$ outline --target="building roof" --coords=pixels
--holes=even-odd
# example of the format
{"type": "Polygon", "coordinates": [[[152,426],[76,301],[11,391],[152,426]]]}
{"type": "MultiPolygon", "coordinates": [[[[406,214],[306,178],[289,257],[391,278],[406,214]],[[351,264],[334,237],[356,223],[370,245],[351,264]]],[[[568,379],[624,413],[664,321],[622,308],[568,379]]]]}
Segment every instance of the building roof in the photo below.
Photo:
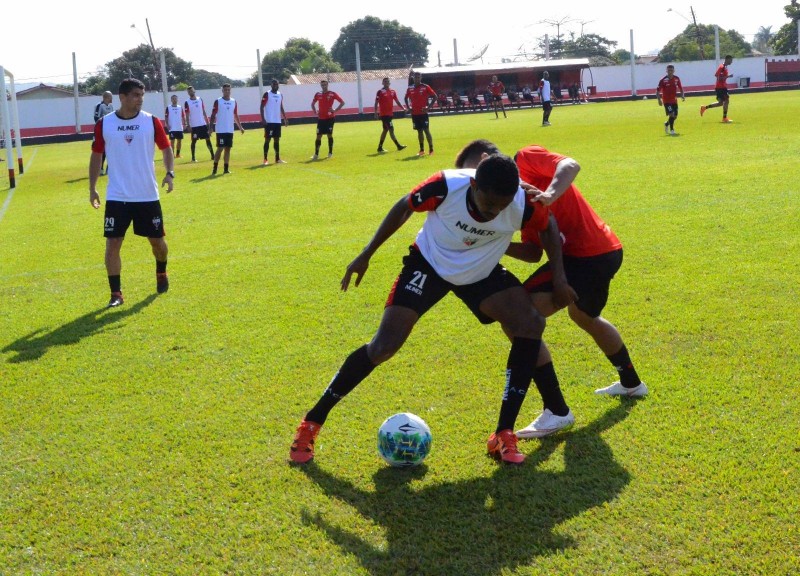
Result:
{"type": "MultiPolygon", "coordinates": [[[[358,80],[358,75],[356,71],[348,72],[327,72],[293,75],[291,76],[288,84],[298,85],[317,84],[323,80],[327,80],[332,83],[343,82],[354,82],[358,80]]],[[[361,80],[381,80],[385,77],[394,78],[407,78],[409,71],[408,67],[398,69],[361,70],[360,74],[361,80]]]]}
{"type": "MultiPolygon", "coordinates": [[[[44,84],[40,83],[39,85],[23,90],[17,91],[16,94],[17,99],[51,98],[54,97],[73,97],[75,92],[71,89],[68,89],[44,84]]],[[[79,92],[79,96],[85,96],[89,94],[83,92],[79,92]]]]}

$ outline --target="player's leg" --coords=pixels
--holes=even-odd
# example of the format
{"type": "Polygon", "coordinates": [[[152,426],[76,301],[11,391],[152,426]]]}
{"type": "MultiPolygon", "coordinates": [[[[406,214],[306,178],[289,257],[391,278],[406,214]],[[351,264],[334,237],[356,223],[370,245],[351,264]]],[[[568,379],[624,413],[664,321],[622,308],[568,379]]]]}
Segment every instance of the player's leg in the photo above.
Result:
{"type": "Polygon", "coordinates": [[[196,154],[195,156],[196,151],[197,135],[194,130],[192,130],[191,139],[191,143],[190,147],[191,153],[191,158],[194,163],[196,160],[196,154]]]}
{"type": "Polygon", "coordinates": [[[328,158],[331,158],[333,155],[334,140],[333,133],[333,127],[331,127],[330,130],[327,135],[328,151],[328,158]]]}
{"type": "Polygon", "coordinates": [[[207,136],[205,139],[207,147],[212,159],[214,158],[214,151],[210,136],[207,136]]]}
{"type": "Polygon", "coordinates": [[[263,159],[264,164],[268,164],[268,153],[270,145],[270,140],[271,140],[267,126],[264,129],[263,159]]]}
{"type": "Polygon", "coordinates": [[[426,122],[426,125],[424,131],[427,141],[429,150],[429,154],[433,154],[434,149],[432,136],[429,127],[426,122]]]}

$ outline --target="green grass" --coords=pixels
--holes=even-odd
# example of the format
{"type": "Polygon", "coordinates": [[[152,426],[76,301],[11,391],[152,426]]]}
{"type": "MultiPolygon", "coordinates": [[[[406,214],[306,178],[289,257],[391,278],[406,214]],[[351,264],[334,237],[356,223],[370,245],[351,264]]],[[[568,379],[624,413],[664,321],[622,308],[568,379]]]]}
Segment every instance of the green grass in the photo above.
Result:
{"type": "MultiPolygon", "coordinates": [[[[493,114],[434,116],[435,156],[418,160],[409,119],[395,121],[405,151],[376,156],[378,122],[337,124],[335,159],[311,163],[314,125],[289,126],[281,142],[285,166],[261,167],[261,130],[236,137],[231,176],[209,178],[210,162],[177,161],[176,192],[162,197],[169,242],[171,291],[155,297],[154,266],[147,242],[130,234],[122,250],[125,306],[105,311],[108,291],[103,263],[102,215],[88,204],[88,142],[26,147],[26,168],[0,225],[0,574],[34,574],[494,575],[610,574],[785,575],[800,572],[800,409],[797,402],[800,235],[795,92],[733,95],[730,126],[719,123],[719,109],[698,117],[699,97],[682,104],[675,139],[663,135],[663,114],[653,100],[555,108],[550,129],[540,129],[541,110],[523,109],[496,121],[493,114]],[[335,409],[318,441],[316,464],[299,470],[286,464],[293,430],[349,353],[372,337],[402,255],[423,220],[417,215],[377,253],[360,287],[341,294],[338,280],[395,200],[435,170],[449,166],[461,145],[477,136],[492,139],[508,153],[533,142],[575,157],[583,165],[577,185],[625,244],[625,260],[604,315],[619,327],[652,394],[638,403],[599,398],[592,391],[615,377],[606,359],[564,313],[551,318],[545,335],[578,426],[568,434],[521,444],[529,459],[519,468],[499,467],[484,456],[486,437],[496,424],[508,345],[497,326],[481,327],[456,298],[447,298],[421,321],[406,346],[335,409]],[[387,468],[375,452],[377,426],[389,415],[401,410],[420,414],[433,429],[433,451],[422,468],[404,471],[387,468]]],[[[519,424],[528,424],[540,408],[535,393],[523,408],[519,424]]],[[[524,278],[532,266],[509,260],[507,266],[524,278]]]]}

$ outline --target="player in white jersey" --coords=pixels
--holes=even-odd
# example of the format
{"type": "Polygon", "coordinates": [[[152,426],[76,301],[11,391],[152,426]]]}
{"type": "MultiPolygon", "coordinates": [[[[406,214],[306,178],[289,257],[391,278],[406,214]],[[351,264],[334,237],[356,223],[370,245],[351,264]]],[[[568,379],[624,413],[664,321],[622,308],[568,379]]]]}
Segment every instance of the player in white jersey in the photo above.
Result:
{"type": "Polygon", "coordinates": [[[104,235],[106,239],[105,259],[111,295],[108,307],[116,307],[123,303],[120,274],[121,270],[120,250],[128,227],[133,223],[135,235],[148,237],[156,262],[156,287],[159,294],[168,291],[167,263],[168,249],[164,236],[163,218],[154,167],[154,144],[161,150],[166,174],[161,183],[170,193],[173,189],[174,173],[174,160],[168,138],[160,119],[141,110],[144,97],[144,84],[138,79],[129,78],[122,81],[119,88],[120,110],[100,119],[95,126],[89,170],[90,205],[97,210],[100,206],[100,198],[96,189],[103,152],[116,169],[110,173],[106,193],[106,204],[104,218],[104,235]]]}
{"type": "Polygon", "coordinates": [[[195,152],[197,140],[201,139],[205,140],[212,161],[214,157],[214,152],[210,137],[210,129],[209,122],[202,99],[196,95],[195,89],[191,86],[186,89],[189,97],[184,104],[184,111],[191,130],[192,140],[191,144],[192,162],[197,162],[195,152]]]}
{"type": "MultiPolygon", "coordinates": [[[[475,170],[447,170],[431,176],[394,205],[360,255],[349,265],[341,282],[341,289],[347,291],[354,273],[357,287],[368,269],[370,258],[415,212],[427,211],[427,218],[403,263],[403,267],[390,292],[378,330],[370,342],[350,354],[316,404],[306,415],[298,428],[290,452],[290,460],[302,465],[314,458],[314,442],[331,409],[371,373],[375,367],[389,359],[402,347],[420,317],[451,291],[462,300],[483,324],[499,322],[511,337],[512,343],[506,367],[506,383],[497,426],[487,444],[489,454],[507,463],[520,464],[526,457],[518,451],[513,426],[534,373],[545,321],[533,308],[519,280],[498,264],[516,231],[534,217],[549,258],[560,263],[561,240],[556,223],[544,205],[530,202],[520,187],[518,171],[513,160],[498,153],[484,158],[475,170]]],[[[535,380],[543,396],[564,401],[554,371],[549,382],[535,380]]],[[[575,298],[564,277],[563,267],[553,266],[559,288],[558,298],[565,304],[575,298]]]]}
{"type": "Polygon", "coordinates": [[[186,120],[184,109],[178,103],[178,98],[174,93],[171,97],[171,104],[165,108],[165,126],[169,136],[174,157],[180,159],[181,148],[184,130],[188,127],[186,120]]]}
{"type": "Polygon", "coordinates": [[[271,89],[262,96],[260,108],[261,118],[264,129],[263,164],[268,166],[268,153],[271,140],[274,139],[275,159],[275,164],[281,164],[286,163],[280,157],[280,146],[281,130],[282,124],[288,126],[288,120],[283,105],[283,96],[279,89],[279,84],[277,79],[271,80],[271,89]]]}
{"type": "Polygon", "coordinates": [[[225,83],[222,87],[223,96],[217,99],[214,103],[210,120],[214,130],[217,134],[217,149],[213,159],[212,176],[217,173],[219,160],[224,149],[224,174],[230,174],[229,166],[230,152],[233,145],[234,126],[236,124],[243,135],[245,131],[238,116],[238,108],[235,99],[231,97],[231,84],[225,83]]]}

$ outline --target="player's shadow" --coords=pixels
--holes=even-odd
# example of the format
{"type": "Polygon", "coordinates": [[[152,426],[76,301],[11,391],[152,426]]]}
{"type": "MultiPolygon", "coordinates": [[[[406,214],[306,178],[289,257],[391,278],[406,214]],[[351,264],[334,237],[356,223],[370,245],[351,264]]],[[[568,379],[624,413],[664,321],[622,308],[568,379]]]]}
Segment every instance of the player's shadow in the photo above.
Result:
{"type": "Polygon", "coordinates": [[[6,362],[17,363],[37,360],[45,354],[48,349],[58,346],[73,345],[79,343],[82,339],[92,335],[129,316],[137,313],[150,304],[158,296],[153,294],[131,306],[124,305],[118,308],[110,309],[104,307],[85,314],[67,323],[52,330],[41,328],[23,336],[2,349],[3,353],[13,352],[17,354],[10,357],[6,362]]]}
{"type": "Polygon", "coordinates": [[[616,461],[610,448],[600,436],[601,432],[623,420],[634,406],[630,403],[621,403],[587,426],[557,437],[544,439],[520,467],[499,466],[491,476],[429,486],[416,490],[410,482],[425,475],[425,467],[406,469],[382,468],[374,474],[375,491],[365,491],[323,470],[312,462],[301,469],[328,495],[351,505],[358,517],[352,521],[303,510],[304,523],[318,528],[346,552],[355,556],[372,576],[414,575],[427,576],[461,576],[498,574],[530,563],[535,557],[552,554],[575,545],[574,540],[555,529],[567,520],[616,498],[630,481],[630,475],[616,461]],[[353,527],[365,523],[375,523],[385,530],[385,545],[362,539],[353,527]],[[563,462],[541,469],[563,442],[563,462]]]}

